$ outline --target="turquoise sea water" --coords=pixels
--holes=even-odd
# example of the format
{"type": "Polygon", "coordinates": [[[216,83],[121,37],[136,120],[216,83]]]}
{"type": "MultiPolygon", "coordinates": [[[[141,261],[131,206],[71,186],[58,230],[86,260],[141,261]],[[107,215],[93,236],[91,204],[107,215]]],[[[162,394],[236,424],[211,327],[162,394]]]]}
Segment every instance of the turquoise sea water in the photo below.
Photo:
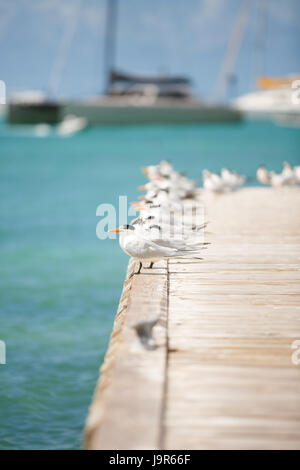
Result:
{"type": "Polygon", "coordinates": [[[295,165],[300,162],[300,130],[281,128],[269,123],[249,123],[222,125],[154,126],[93,128],[70,138],[61,138],[53,134],[44,138],[35,137],[33,128],[10,128],[2,121],[0,129],[0,339],[7,343],[7,365],[0,365],[0,449],[68,449],[80,447],[84,422],[108,340],[119,299],[128,258],[118,249],[117,242],[110,240],[101,241],[96,238],[96,207],[103,202],[116,204],[120,195],[128,195],[129,201],[136,199],[136,186],[145,182],[139,167],[148,164],[154,164],[168,158],[178,170],[186,170],[195,179],[200,179],[202,168],[218,170],[224,165],[254,178],[257,166],[262,163],[278,171],[284,159],[295,165]]]}

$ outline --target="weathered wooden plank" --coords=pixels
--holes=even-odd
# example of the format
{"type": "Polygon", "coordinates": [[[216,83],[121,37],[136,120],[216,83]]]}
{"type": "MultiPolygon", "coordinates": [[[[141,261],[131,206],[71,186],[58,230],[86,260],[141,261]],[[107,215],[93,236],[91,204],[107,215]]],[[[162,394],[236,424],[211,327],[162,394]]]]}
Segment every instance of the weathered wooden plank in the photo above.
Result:
{"type": "Polygon", "coordinates": [[[269,191],[262,188],[221,196],[203,195],[210,224],[208,238],[212,243],[201,262],[180,260],[170,262],[169,327],[168,393],[165,426],[165,448],[180,449],[300,449],[300,367],[292,362],[292,342],[300,336],[300,297],[299,293],[300,245],[299,190],[269,191]]]}
{"type": "Polygon", "coordinates": [[[251,264],[223,263],[211,262],[207,265],[205,262],[199,263],[192,261],[186,261],[188,262],[174,263],[169,263],[169,272],[172,274],[177,272],[182,273],[188,272],[193,273],[212,273],[212,275],[231,273],[235,273],[238,271],[242,276],[244,273],[249,275],[257,273],[289,273],[293,272],[298,273],[300,272],[299,264],[281,263],[266,265],[268,264],[251,264]]]}
{"type": "Polygon", "coordinates": [[[164,268],[164,275],[155,273],[136,276],[127,281],[130,289],[125,299],[121,298],[120,306],[125,302],[126,307],[123,311],[123,319],[122,324],[118,329],[114,328],[110,345],[105,361],[101,369],[101,377],[96,389],[86,426],[86,449],[159,449],[166,362],[166,325],[167,303],[167,276],[164,268]],[[159,320],[153,329],[154,346],[142,335],[138,336],[133,326],[137,324],[144,324],[155,319],[159,320]]]}
{"type": "Polygon", "coordinates": [[[170,347],[171,355],[177,353],[176,364],[190,362],[201,363],[201,365],[225,365],[232,366],[237,365],[253,367],[285,367],[290,368],[292,364],[291,357],[291,346],[294,338],[270,337],[244,337],[240,336],[233,341],[231,337],[202,337],[199,335],[188,340],[179,336],[173,335],[170,347]],[[181,349],[176,349],[174,345],[181,349]]]}
{"type": "Polygon", "coordinates": [[[168,400],[169,406],[167,415],[168,423],[167,427],[165,447],[170,449],[300,449],[300,429],[299,425],[300,417],[300,390],[299,371],[296,367],[292,368],[235,366],[223,364],[217,365],[201,364],[198,358],[181,358],[181,364],[169,360],[169,383],[168,400]]]}

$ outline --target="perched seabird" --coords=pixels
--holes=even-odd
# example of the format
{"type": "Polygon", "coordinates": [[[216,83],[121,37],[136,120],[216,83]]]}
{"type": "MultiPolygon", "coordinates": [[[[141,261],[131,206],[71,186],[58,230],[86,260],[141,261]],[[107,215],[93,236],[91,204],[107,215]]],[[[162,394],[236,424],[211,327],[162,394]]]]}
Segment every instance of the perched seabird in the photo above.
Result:
{"type": "Polygon", "coordinates": [[[264,184],[270,185],[274,187],[279,187],[283,186],[294,185],[298,182],[297,179],[297,168],[300,168],[300,167],[293,167],[287,162],[283,162],[282,170],[279,174],[273,171],[268,171],[265,166],[261,165],[257,170],[257,177],[258,181],[264,184]]]}
{"type": "Polygon", "coordinates": [[[119,241],[120,247],[127,255],[140,261],[139,269],[136,274],[140,273],[143,261],[147,261],[150,263],[161,260],[167,260],[175,258],[190,258],[201,259],[201,250],[206,246],[203,242],[196,245],[189,244],[179,240],[180,241],[173,240],[166,238],[155,238],[154,242],[143,229],[139,229],[132,225],[123,225],[121,227],[109,230],[109,232],[115,232],[120,234],[119,241]]]}
{"type": "Polygon", "coordinates": [[[144,262],[148,262],[150,269],[155,261],[177,258],[190,258],[201,259],[201,252],[208,244],[204,243],[202,235],[206,224],[200,223],[197,211],[197,205],[192,202],[186,203],[185,199],[191,197],[195,191],[195,183],[184,175],[175,171],[170,163],[163,160],[160,164],[146,167],[142,169],[149,179],[147,183],[139,187],[139,190],[146,190],[145,194],[139,197],[139,201],[135,201],[131,203],[140,214],[131,223],[108,231],[118,233],[120,247],[127,255],[139,261],[139,268],[136,274],[140,273],[144,262]]]}
{"type": "Polygon", "coordinates": [[[300,166],[294,166],[293,170],[294,174],[294,177],[296,181],[296,183],[300,183],[300,166]]]}
{"type": "Polygon", "coordinates": [[[266,168],[264,165],[260,165],[258,168],[256,173],[257,179],[259,182],[265,185],[267,185],[271,184],[271,178],[270,173],[266,168]]]}
{"type": "Polygon", "coordinates": [[[222,168],[221,173],[221,177],[225,184],[226,184],[232,189],[238,186],[242,186],[246,181],[246,177],[243,175],[237,173],[226,168],[222,168]]]}
{"type": "Polygon", "coordinates": [[[203,170],[202,174],[203,186],[204,189],[210,191],[218,193],[221,193],[226,192],[230,190],[229,186],[224,182],[220,175],[213,173],[208,170],[203,170]]]}

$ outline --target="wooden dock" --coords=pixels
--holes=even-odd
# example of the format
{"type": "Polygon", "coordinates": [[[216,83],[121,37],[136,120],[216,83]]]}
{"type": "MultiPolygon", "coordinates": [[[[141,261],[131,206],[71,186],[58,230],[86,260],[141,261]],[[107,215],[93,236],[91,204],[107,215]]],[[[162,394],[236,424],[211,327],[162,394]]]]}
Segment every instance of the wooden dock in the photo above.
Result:
{"type": "Polygon", "coordinates": [[[141,274],[129,278],[135,263],[130,262],[109,346],[86,424],[85,447],[91,449],[300,449],[300,362],[300,354],[293,347],[300,338],[300,188],[288,187],[276,190],[269,188],[248,188],[225,195],[199,194],[199,204],[204,205],[206,219],[210,221],[205,238],[212,243],[203,254],[203,260],[176,260],[161,263],[151,271],[144,269],[141,274]],[[140,329],[157,320],[152,333],[157,347],[150,347],[140,329]]]}

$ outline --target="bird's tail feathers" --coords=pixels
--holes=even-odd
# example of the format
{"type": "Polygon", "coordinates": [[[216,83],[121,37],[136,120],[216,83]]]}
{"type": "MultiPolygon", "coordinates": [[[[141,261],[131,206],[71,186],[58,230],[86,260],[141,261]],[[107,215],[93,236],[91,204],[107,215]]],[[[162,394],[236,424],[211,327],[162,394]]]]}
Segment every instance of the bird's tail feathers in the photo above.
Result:
{"type": "Polygon", "coordinates": [[[200,252],[198,250],[192,251],[177,250],[176,257],[179,258],[187,258],[204,259],[200,256],[200,252]]]}

